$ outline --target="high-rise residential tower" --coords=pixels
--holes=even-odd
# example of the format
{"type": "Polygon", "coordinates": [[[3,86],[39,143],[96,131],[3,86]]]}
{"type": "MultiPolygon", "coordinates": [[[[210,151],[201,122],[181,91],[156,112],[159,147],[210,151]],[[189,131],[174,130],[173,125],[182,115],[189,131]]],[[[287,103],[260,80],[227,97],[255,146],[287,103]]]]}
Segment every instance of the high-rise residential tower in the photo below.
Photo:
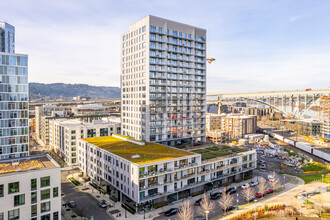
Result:
{"type": "Polygon", "coordinates": [[[18,157],[27,156],[29,153],[28,141],[29,137],[28,130],[29,123],[28,122],[28,56],[21,54],[15,54],[14,39],[14,27],[6,23],[0,22],[1,38],[9,41],[0,45],[5,45],[4,49],[5,53],[0,51],[0,78],[1,82],[0,87],[0,159],[14,158],[18,157]],[[9,36],[10,40],[6,37],[3,38],[3,33],[9,36]],[[5,27],[3,31],[2,27],[5,27]]]}
{"type": "Polygon", "coordinates": [[[15,27],[5,22],[0,22],[0,52],[11,53],[15,53],[15,27]]]}
{"type": "Polygon", "coordinates": [[[190,143],[204,142],[206,137],[205,125],[206,119],[206,30],[192,26],[153,16],[148,16],[130,25],[129,30],[121,36],[121,99],[122,133],[144,141],[153,142],[174,146],[190,143]]]}

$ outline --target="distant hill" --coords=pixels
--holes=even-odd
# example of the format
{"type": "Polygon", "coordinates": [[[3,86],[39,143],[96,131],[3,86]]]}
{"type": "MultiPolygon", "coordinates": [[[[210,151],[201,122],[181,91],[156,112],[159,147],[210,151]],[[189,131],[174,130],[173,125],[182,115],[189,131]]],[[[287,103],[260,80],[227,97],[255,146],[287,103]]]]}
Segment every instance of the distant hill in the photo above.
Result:
{"type": "Polygon", "coordinates": [[[87,95],[93,99],[112,98],[120,98],[120,87],[95,86],[91,86],[86,84],[76,84],[54,83],[50,84],[36,83],[29,83],[30,100],[43,99],[60,99],[58,98],[67,99],[71,99],[76,96],[87,95]]]}

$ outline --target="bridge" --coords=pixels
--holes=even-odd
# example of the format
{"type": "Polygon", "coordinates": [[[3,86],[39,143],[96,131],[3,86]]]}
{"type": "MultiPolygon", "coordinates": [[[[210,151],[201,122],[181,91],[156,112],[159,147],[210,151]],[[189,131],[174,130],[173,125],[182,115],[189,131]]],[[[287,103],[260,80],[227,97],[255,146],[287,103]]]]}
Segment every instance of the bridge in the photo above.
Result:
{"type": "Polygon", "coordinates": [[[220,109],[222,102],[229,101],[252,101],[260,103],[268,106],[288,116],[289,115],[295,118],[300,119],[311,107],[315,105],[319,105],[320,97],[326,96],[330,96],[330,89],[326,89],[322,90],[306,90],[284,91],[258,92],[252,93],[243,93],[223,94],[219,94],[207,95],[207,104],[218,104],[218,109],[220,109]],[[279,107],[290,106],[291,108],[291,112],[287,112],[283,110],[284,108],[279,107]]]}

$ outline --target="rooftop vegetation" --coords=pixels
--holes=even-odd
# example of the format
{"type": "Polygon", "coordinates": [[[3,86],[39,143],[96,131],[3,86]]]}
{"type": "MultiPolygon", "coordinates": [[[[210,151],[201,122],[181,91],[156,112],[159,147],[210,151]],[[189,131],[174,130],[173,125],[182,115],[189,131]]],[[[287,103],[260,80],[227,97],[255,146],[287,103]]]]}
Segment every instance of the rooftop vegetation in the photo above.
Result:
{"type": "Polygon", "coordinates": [[[221,146],[215,145],[214,146],[200,149],[192,150],[191,152],[197,153],[202,155],[202,160],[207,160],[215,158],[220,157],[226,156],[235,153],[244,152],[248,150],[236,147],[232,147],[225,145],[221,146]]]}

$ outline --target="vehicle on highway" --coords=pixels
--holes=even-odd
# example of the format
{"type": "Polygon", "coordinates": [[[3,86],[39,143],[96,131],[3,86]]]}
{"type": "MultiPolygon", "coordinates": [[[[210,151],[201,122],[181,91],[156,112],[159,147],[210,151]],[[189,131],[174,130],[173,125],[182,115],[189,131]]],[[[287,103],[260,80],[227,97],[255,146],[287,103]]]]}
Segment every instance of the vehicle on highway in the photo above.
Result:
{"type": "Polygon", "coordinates": [[[163,214],[166,216],[171,216],[177,214],[178,210],[178,208],[172,208],[170,209],[163,214]]]}
{"type": "Polygon", "coordinates": [[[197,200],[194,204],[196,206],[200,206],[201,202],[202,202],[203,198],[201,198],[197,200]]]}
{"type": "Polygon", "coordinates": [[[252,181],[250,182],[250,186],[254,186],[258,185],[258,181],[256,180],[257,181],[252,181]]]}
{"type": "Polygon", "coordinates": [[[219,199],[220,198],[222,193],[221,192],[218,192],[211,194],[210,198],[213,200],[219,199]]]}
{"type": "Polygon", "coordinates": [[[105,200],[102,200],[102,201],[98,203],[99,207],[103,208],[107,208],[107,205],[105,200]]]}
{"type": "Polygon", "coordinates": [[[237,188],[236,187],[232,187],[226,190],[227,195],[229,192],[229,194],[233,194],[237,192],[237,188]]]}
{"type": "Polygon", "coordinates": [[[69,207],[71,208],[75,208],[76,207],[76,203],[74,201],[70,201],[68,204],[69,207]]]}
{"type": "Polygon", "coordinates": [[[262,197],[266,194],[260,192],[256,192],[258,193],[255,193],[255,197],[258,198],[262,197]]]}
{"type": "Polygon", "coordinates": [[[269,194],[274,192],[272,188],[267,188],[266,193],[269,194]]]}
{"type": "Polygon", "coordinates": [[[268,179],[269,181],[273,181],[274,179],[275,178],[271,175],[268,175],[268,179]]]}
{"type": "MultiPolygon", "coordinates": [[[[226,212],[228,212],[235,209],[235,207],[234,206],[230,206],[226,208],[226,212]]],[[[221,209],[224,211],[225,211],[223,208],[221,209]]]]}
{"type": "Polygon", "coordinates": [[[193,219],[196,220],[206,220],[206,217],[204,216],[197,216],[193,219]]]}
{"type": "Polygon", "coordinates": [[[245,183],[240,187],[244,189],[245,189],[249,187],[250,187],[249,183],[245,183]]]}

